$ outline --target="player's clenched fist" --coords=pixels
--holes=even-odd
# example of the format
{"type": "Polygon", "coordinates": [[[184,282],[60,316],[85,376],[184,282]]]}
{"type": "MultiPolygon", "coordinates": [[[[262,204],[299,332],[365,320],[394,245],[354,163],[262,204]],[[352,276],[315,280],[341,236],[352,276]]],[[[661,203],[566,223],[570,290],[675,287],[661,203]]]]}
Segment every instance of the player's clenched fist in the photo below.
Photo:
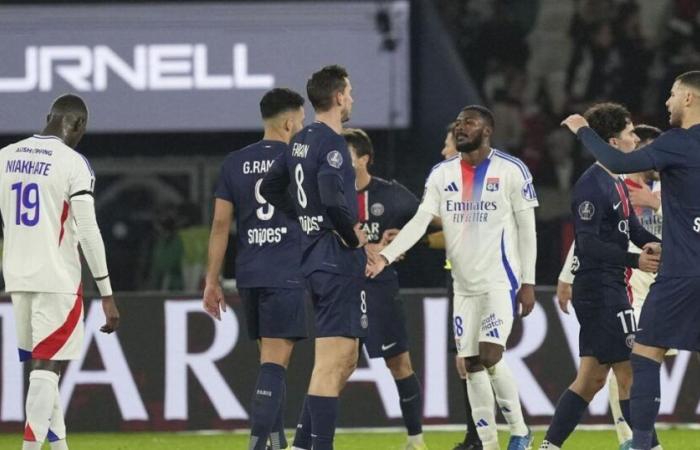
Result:
{"type": "Polygon", "coordinates": [[[561,122],[561,125],[568,127],[575,135],[581,127],[585,127],[589,125],[585,118],[579,114],[575,114],[568,116],[565,120],[561,122]]]}
{"type": "Polygon", "coordinates": [[[218,320],[221,320],[220,311],[226,312],[226,304],[224,300],[223,292],[219,284],[213,285],[208,284],[205,288],[203,298],[203,307],[205,311],[218,320]]]}

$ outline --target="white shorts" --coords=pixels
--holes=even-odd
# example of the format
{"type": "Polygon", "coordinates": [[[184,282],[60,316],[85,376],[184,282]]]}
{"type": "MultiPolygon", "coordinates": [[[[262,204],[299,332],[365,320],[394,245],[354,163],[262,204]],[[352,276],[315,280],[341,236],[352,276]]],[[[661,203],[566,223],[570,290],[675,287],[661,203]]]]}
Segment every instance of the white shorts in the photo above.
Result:
{"type": "Polygon", "coordinates": [[[20,361],[32,359],[51,360],[71,360],[79,358],[82,350],[84,330],[83,325],[83,304],[82,291],[78,294],[69,294],[26,292],[15,292],[11,293],[15,319],[20,361]]]}
{"type": "Polygon", "coordinates": [[[485,294],[470,296],[454,295],[454,313],[453,317],[454,333],[458,357],[470,357],[479,355],[479,342],[487,342],[501,345],[504,349],[512,328],[515,308],[515,297],[511,290],[494,290],[485,294]]]}

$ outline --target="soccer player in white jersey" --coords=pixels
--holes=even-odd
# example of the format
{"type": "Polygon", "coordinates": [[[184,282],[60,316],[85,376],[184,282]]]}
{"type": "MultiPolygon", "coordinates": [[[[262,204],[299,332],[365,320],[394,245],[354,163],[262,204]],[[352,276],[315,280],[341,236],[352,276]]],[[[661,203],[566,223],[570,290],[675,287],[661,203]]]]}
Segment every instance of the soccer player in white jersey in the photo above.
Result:
{"type": "Polygon", "coordinates": [[[494,127],[493,114],[485,107],[473,105],[464,108],[458,115],[454,132],[460,154],[435,166],[428,177],[422,202],[416,214],[389,245],[368,266],[367,274],[372,277],[419,241],[433,217],[441,217],[448,257],[451,262],[454,281],[454,328],[459,356],[466,359],[468,389],[472,412],[484,450],[499,449],[494,410],[494,397],[510,426],[511,434],[508,450],[531,448],[532,436],[523,418],[515,381],[502,356],[520,302],[523,316],[529,314],[534,306],[536,239],[534,209],[538,204],[529,170],[519,159],[489,147],[494,127]]]}
{"type": "Polygon", "coordinates": [[[0,149],[0,210],[3,220],[4,239],[3,266],[7,292],[11,294],[16,324],[20,361],[32,360],[27,397],[23,450],[39,450],[48,438],[52,450],[67,450],[66,429],[60,403],[58,387],[59,377],[68,360],[80,358],[83,345],[83,306],[79,244],[95,280],[101,296],[107,323],[100,330],[109,334],[118,328],[119,315],[113,296],[107,269],[104,245],[96,222],[93,194],[95,178],[88,161],[73,149],[84,135],[88,115],[86,105],[79,96],[63,95],[53,103],[43,132],[0,149]]]}
{"type": "MultiPolygon", "coordinates": [[[[647,231],[661,238],[662,213],[661,208],[660,193],[661,187],[658,174],[654,170],[640,173],[625,175],[624,179],[630,193],[630,200],[641,223],[647,231]]],[[[656,278],[656,274],[628,268],[626,274],[627,289],[637,322],[651,285],[656,278]]],[[[627,445],[632,438],[632,432],[621,411],[617,381],[612,370],[608,378],[609,399],[612,416],[618,439],[621,446],[627,445]]],[[[568,304],[572,297],[572,287],[575,276],[572,272],[577,268],[574,259],[574,244],[572,243],[558,278],[557,291],[557,300],[562,311],[568,314],[568,304]]],[[[639,124],[633,130],[640,140],[638,148],[643,147],[651,142],[662,133],[660,129],[649,125],[639,124]]],[[[641,253],[640,249],[631,242],[629,251],[636,253],[641,253]]],[[[662,446],[658,445],[652,450],[660,450],[662,446]]],[[[670,350],[668,354],[676,354],[676,350],[670,350]]]]}

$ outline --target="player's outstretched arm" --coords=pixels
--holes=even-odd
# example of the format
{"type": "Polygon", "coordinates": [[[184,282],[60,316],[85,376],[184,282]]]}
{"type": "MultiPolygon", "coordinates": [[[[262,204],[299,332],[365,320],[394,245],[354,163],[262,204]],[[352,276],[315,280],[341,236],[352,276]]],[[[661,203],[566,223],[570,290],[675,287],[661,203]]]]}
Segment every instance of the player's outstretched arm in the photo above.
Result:
{"type": "Polygon", "coordinates": [[[600,137],[593,129],[589,127],[587,121],[581,115],[575,114],[566,118],[561,124],[568,127],[582,141],[584,145],[595,157],[598,161],[611,171],[619,174],[639,172],[656,168],[654,162],[646,151],[637,151],[629,153],[624,153],[611,146],[600,137]]]}
{"type": "Polygon", "coordinates": [[[434,216],[425,210],[419,209],[413,217],[401,230],[387,247],[379,253],[379,257],[369,263],[367,268],[366,275],[372,278],[376,277],[385,267],[395,261],[403,254],[411,248],[422,238],[434,216]]]}
{"type": "Polygon", "coordinates": [[[113,295],[107,267],[105,248],[96,219],[93,195],[89,192],[85,191],[71,197],[70,204],[74,219],[76,224],[78,237],[83,254],[94,278],[102,299],[102,304],[106,321],[99,331],[111,333],[119,327],[120,315],[113,295]]]}
{"type": "Polygon", "coordinates": [[[229,235],[233,214],[233,204],[229,201],[217,198],[215,202],[214,218],[213,218],[208,247],[208,262],[204,294],[203,295],[203,309],[220,321],[220,311],[226,311],[226,305],[219,279],[228,243],[229,235]]]}

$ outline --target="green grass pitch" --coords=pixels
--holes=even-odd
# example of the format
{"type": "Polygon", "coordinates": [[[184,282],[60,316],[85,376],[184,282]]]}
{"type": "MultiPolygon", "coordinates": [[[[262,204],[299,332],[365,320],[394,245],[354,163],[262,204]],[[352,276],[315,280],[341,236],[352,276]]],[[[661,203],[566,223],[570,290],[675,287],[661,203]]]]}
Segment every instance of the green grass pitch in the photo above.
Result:
{"type": "MultiPolygon", "coordinates": [[[[143,433],[109,433],[97,434],[77,433],[69,436],[68,442],[71,450],[210,450],[247,450],[247,436],[243,434],[143,433]]],[[[336,438],[335,450],[402,450],[406,437],[400,433],[339,433],[336,438]]],[[[565,450],[612,450],[618,448],[617,441],[614,431],[576,431],[566,444],[565,450]]],[[[685,449],[700,449],[700,430],[678,429],[668,429],[659,431],[661,443],[668,450],[685,449]]],[[[431,450],[451,450],[454,444],[462,438],[463,434],[456,432],[426,432],[426,442],[431,450]]],[[[17,434],[0,434],[0,449],[21,449],[21,436],[17,434]]],[[[502,449],[506,449],[508,437],[506,433],[500,433],[502,449]]],[[[537,432],[534,449],[541,443],[543,432],[537,432]]],[[[50,449],[47,444],[44,449],[50,449]]]]}

